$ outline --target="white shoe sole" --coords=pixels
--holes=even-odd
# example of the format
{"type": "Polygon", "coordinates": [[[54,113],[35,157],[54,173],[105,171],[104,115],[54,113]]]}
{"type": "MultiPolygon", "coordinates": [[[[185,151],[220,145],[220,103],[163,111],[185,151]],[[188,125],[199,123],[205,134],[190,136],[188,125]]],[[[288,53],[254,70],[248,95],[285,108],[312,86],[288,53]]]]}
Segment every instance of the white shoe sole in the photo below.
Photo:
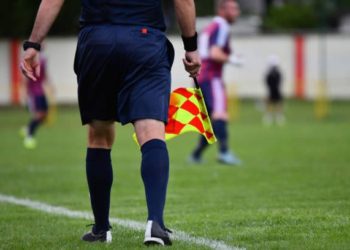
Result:
{"type": "Polygon", "coordinates": [[[164,246],[165,245],[163,240],[159,238],[151,237],[145,237],[144,242],[144,244],[148,245],[149,244],[156,244],[164,246]]]}

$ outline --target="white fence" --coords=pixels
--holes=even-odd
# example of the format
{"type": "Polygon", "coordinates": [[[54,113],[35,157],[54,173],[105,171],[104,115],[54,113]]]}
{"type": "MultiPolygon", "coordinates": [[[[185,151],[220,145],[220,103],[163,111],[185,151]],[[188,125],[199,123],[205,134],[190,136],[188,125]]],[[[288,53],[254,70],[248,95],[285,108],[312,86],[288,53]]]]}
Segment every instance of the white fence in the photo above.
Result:
{"type": "MultiPolygon", "coordinates": [[[[261,98],[266,95],[263,80],[269,55],[274,54],[279,56],[284,76],[283,92],[287,96],[294,96],[294,73],[295,64],[294,37],[285,36],[265,36],[233,37],[232,46],[235,52],[244,56],[246,63],[244,67],[238,68],[228,65],[225,69],[225,81],[230,92],[235,88],[239,97],[246,97],[261,98]]],[[[326,36],[326,64],[327,74],[321,74],[322,63],[320,61],[320,38],[316,36],[305,36],[305,96],[310,99],[316,96],[318,83],[322,80],[320,75],[327,75],[326,81],[329,97],[333,99],[350,99],[350,37],[334,35],[326,36]]],[[[73,69],[73,62],[76,45],[76,38],[51,38],[46,41],[45,49],[48,60],[48,69],[51,82],[55,87],[57,100],[62,103],[73,103],[77,102],[76,93],[76,79],[73,69]]],[[[9,41],[0,41],[0,104],[9,104],[11,99],[10,58],[9,41]]],[[[172,73],[173,88],[180,86],[192,86],[191,80],[182,67],[183,47],[180,37],[171,36],[170,39],[175,47],[176,55],[172,73]]]]}
{"type": "Polygon", "coordinates": [[[10,102],[10,62],[9,47],[7,42],[1,41],[0,42],[0,104],[5,104],[10,102]]]}

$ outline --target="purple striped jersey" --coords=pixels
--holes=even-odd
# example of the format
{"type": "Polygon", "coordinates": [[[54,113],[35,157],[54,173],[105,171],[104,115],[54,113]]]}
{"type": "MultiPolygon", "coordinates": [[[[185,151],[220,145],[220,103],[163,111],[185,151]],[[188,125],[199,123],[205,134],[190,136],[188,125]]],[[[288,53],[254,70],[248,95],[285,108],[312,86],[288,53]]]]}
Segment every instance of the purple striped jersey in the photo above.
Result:
{"type": "Polygon", "coordinates": [[[199,82],[209,81],[215,78],[222,78],[223,64],[216,62],[210,58],[210,50],[213,46],[217,46],[223,49],[224,52],[229,55],[231,53],[230,42],[230,25],[224,18],[217,16],[213,20],[202,32],[199,38],[199,53],[202,60],[202,66],[201,71],[199,77],[199,82]]]}

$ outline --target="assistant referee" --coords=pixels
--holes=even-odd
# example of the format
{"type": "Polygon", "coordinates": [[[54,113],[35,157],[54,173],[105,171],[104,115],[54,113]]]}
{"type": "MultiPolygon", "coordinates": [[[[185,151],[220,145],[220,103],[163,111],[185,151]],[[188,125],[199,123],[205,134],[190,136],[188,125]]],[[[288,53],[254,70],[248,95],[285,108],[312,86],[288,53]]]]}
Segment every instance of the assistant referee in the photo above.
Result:
{"type": "MultiPolygon", "coordinates": [[[[81,28],[79,34],[74,66],[78,82],[78,98],[82,124],[88,126],[88,140],[86,160],[86,171],[92,209],[95,221],[91,231],[84,235],[81,240],[92,242],[98,241],[112,242],[109,220],[110,194],[113,178],[111,158],[111,150],[115,137],[114,121],[124,124],[133,123],[142,154],[141,173],[145,189],[148,211],[148,215],[144,243],[149,244],[171,245],[170,232],[165,226],[163,218],[169,172],[169,159],[165,140],[165,125],[167,119],[170,91],[170,72],[174,57],[174,50],[164,33],[166,29],[163,18],[161,0],[81,0],[82,10],[80,21],[81,28]]],[[[42,0],[37,15],[31,36],[23,45],[25,51],[21,65],[22,72],[29,78],[36,80],[40,75],[39,52],[43,41],[62,7],[64,0],[42,0]]],[[[200,68],[200,61],[197,51],[197,36],[195,28],[195,9],[194,0],[174,0],[174,5],[186,52],[183,60],[185,68],[191,77],[196,77],[200,68]]]]}

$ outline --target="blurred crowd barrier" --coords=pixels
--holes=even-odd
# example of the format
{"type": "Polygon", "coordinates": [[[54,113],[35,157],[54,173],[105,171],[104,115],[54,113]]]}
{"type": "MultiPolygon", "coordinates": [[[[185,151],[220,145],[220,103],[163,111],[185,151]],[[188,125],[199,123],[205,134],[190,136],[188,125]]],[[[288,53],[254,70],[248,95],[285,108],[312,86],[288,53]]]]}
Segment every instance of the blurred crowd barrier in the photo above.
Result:
{"type": "MultiPolygon", "coordinates": [[[[326,88],[328,97],[332,99],[350,99],[350,36],[332,35],[323,36],[315,35],[298,36],[286,35],[272,35],[270,36],[260,36],[232,37],[232,46],[234,53],[243,57],[245,64],[241,67],[226,65],[224,77],[230,94],[235,94],[243,98],[261,98],[265,97],[264,77],[268,64],[268,57],[273,55],[278,57],[284,76],[283,92],[285,96],[315,99],[321,82],[326,88]]],[[[55,88],[56,100],[60,103],[77,103],[77,92],[76,77],[73,71],[73,63],[76,45],[76,38],[51,38],[46,40],[45,53],[48,59],[48,74],[51,82],[55,88]]],[[[18,102],[18,87],[21,76],[18,70],[21,51],[21,41],[0,40],[0,104],[9,104],[18,102]]],[[[170,39],[175,48],[176,54],[172,72],[172,88],[192,86],[192,82],[183,68],[182,59],[184,54],[181,38],[171,35],[170,39]]]]}

